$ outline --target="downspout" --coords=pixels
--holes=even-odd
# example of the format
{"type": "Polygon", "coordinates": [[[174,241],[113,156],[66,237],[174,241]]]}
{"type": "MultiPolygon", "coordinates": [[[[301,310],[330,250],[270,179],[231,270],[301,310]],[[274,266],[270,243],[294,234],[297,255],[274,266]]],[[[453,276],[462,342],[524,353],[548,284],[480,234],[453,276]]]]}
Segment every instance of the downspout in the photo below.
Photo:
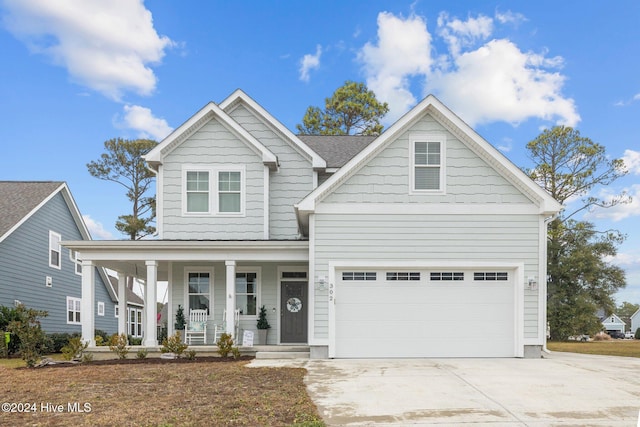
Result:
{"type": "Polygon", "coordinates": [[[541,271],[545,274],[540,278],[544,277],[544,282],[540,281],[542,283],[544,283],[544,298],[543,298],[541,310],[544,321],[544,325],[543,336],[544,337],[542,350],[544,353],[551,354],[547,347],[547,330],[548,326],[547,313],[547,290],[548,272],[547,274],[548,258],[547,253],[548,227],[549,223],[556,219],[560,213],[556,213],[551,216],[544,219],[545,241],[545,245],[543,255],[542,266],[541,271]]]}

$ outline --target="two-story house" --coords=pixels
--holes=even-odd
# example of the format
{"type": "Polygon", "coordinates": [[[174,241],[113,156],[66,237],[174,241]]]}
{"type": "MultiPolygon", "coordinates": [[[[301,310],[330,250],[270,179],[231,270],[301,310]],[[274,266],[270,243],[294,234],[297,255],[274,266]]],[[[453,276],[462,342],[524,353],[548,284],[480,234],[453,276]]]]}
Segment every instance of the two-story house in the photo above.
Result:
{"type": "MultiPolygon", "coordinates": [[[[81,310],[81,262],[76,251],[61,247],[61,240],[90,240],[91,238],[68,187],[65,182],[0,181],[0,305],[8,307],[23,303],[26,307],[49,312],[41,321],[42,328],[49,333],[79,333],[87,311],[81,310]]],[[[112,334],[117,330],[117,323],[115,308],[117,297],[102,268],[94,268],[92,274],[92,306],[91,315],[96,328],[112,334]]]]}
{"type": "MultiPolygon", "coordinates": [[[[154,305],[158,281],[167,281],[171,317],[178,307],[208,309],[210,324],[220,324],[224,313],[228,331],[233,333],[233,314],[239,308],[241,329],[255,329],[260,306],[265,305],[270,323],[269,344],[309,344],[312,357],[539,357],[546,340],[546,224],[560,209],[560,205],[436,98],[430,95],[377,137],[296,136],[240,89],[219,104],[209,103],[166,138],[144,158],[157,175],[157,240],[134,241],[64,242],[66,246],[83,254],[83,308],[94,309],[91,285],[96,264],[119,272],[119,287],[127,274],[145,279],[146,334],[143,345],[156,346],[154,305]]],[[[91,342],[91,315],[83,326],[83,338],[91,342]]]]}

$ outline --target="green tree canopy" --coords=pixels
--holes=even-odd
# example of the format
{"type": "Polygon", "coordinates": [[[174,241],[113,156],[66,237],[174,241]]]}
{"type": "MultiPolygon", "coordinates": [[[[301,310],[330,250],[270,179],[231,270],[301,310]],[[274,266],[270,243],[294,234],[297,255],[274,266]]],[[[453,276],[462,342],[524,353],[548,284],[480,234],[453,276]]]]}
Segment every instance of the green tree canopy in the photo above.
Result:
{"type": "Polygon", "coordinates": [[[308,107],[301,124],[296,125],[297,130],[300,134],[317,135],[379,135],[384,128],[380,121],[389,110],[387,103],[379,103],[373,91],[369,90],[365,84],[351,81],[346,81],[344,85],[338,88],[331,97],[325,99],[325,110],[312,106],[308,107]]]}
{"type": "Polygon", "coordinates": [[[564,206],[564,210],[548,226],[548,317],[552,339],[565,339],[569,336],[586,333],[593,334],[601,327],[597,314],[598,309],[604,309],[607,315],[615,309],[613,294],[626,285],[625,272],[612,264],[607,260],[616,254],[617,248],[626,237],[616,230],[597,231],[591,222],[572,219],[577,213],[597,207],[608,208],[630,200],[624,193],[605,200],[594,195],[594,190],[601,186],[610,184],[627,173],[623,161],[619,159],[608,159],[603,146],[581,136],[579,132],[569,127],[559,126],[547,130],[526,145],[535,167],[526,172],[564,206]]]}
{"type": "Polygon", "coordinates": [[[142,157],[157,145],[156,141],[144,139],[130,140],[115,138],[104,142],[105,151],[97,161],[93,161],[87,164],[88,171],[94,177],[99,179],[118,183],[126,189],[126,196],[132,204],[132,210],[131,214],[120,215],[115,225],[116,229],[126,235],[132,240],[137,240],[154,233],[156,228],[152,225],[155,218],[155,196],[147,196],[155,175],[147,167],[142,157]]]}

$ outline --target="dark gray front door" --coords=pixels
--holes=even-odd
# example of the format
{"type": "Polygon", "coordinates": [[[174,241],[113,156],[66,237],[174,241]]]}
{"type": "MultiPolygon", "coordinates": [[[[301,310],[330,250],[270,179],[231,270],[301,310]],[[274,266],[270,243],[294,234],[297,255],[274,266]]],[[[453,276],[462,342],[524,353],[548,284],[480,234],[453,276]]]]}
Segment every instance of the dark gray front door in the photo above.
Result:
{"type": "Polygon", "coordinates": [[[308,281],[282,281],[281,286],[281,343],[307,343],[307,337],[308,313],[307,298],[308,281]]]}

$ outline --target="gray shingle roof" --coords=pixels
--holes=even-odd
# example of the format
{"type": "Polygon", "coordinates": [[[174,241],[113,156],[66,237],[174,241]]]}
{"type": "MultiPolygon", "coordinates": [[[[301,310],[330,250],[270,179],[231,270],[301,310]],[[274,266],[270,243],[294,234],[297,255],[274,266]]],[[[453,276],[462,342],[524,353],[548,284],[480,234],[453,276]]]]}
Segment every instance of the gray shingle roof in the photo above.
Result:
{"type": "MultiPolygon", "coordinates": [[[[144,304],[144,300],[129,288],[125,286],[126,302],[143,306],[144,304]]],[[[108,277],[115,292],[118,294],[118,279],[110,275],[108,277]]]]}
{"type": "Polygon", "coordinates": [[[377,136],[332,135],[331,135],[298,135],[298,138],[306,144],[323,158],[325,159],[328,168],[338,168],[343,166],[376,139],[377,136]]]}
{"type": "Polygon", "coordinates": [[[19,222],[37,206],[61,186],[64,182],[46,181],[48,182],[25,181],[0,181],[0,237],[2,236],[19,222]]]}

